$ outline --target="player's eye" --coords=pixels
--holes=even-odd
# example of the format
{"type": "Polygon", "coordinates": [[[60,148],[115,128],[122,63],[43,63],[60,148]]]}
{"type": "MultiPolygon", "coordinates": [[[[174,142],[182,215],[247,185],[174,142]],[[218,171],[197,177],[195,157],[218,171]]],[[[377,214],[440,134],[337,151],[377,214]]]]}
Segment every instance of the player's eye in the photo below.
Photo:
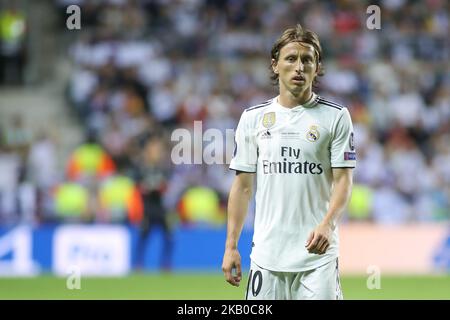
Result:
{"type": "Polygon", "coordinates": [[[288,56],[287,59],[287,61],[292,62],[293,62],[297,59],[293,56],[288,56]]]}

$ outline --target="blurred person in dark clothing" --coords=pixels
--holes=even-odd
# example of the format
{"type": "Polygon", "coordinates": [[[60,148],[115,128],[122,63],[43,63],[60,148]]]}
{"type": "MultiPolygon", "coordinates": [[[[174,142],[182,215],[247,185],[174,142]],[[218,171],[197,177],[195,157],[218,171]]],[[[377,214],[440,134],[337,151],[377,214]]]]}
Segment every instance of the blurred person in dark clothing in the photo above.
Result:
{"type": "Polygon", "coordinates": [[[173,246],[172,233],[167,218],[167,211],[163,203],[163,194],[165,193],[168,177],[168,172],[165,159],[166,152],[163,139],[158,135],[152,135],[146,141],[144,147],[138,166],[138,182],[142,195],[144,207],[144,215],[141,225],[137,247],[137,268],[143,268],[145,264],[145,254],[147,246],[147,242],[150,233],[154,227],[161,227],[163,232],[163,249],[161,255],[160,266],[161,270],[169,271],[171,267],[172,250],[173,246]]]}

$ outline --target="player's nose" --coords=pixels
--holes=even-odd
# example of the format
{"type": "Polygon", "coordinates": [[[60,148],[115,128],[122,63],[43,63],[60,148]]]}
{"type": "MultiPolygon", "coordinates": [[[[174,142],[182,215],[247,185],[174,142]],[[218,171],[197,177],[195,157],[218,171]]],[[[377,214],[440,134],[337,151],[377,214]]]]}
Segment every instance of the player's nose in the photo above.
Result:
{"type": "Polygon", "coordinates": [[[304,69],[304,67],[303,63],[299,60],[296,66],[295,71],[298,73],[303,73],[304,69]]]}

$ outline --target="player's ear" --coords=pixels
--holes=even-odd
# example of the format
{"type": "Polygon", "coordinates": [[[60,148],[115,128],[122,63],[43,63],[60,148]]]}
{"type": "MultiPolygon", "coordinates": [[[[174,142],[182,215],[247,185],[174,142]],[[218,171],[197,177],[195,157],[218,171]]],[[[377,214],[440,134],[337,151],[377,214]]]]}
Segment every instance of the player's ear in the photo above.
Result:
{"type": "Polygon", "coordinates": [[[275,74],[276,74],[280,73],[278,71],[278,67],[277,60],[276,60],[272,58],[271,61],[272,69],[275,74]]]}

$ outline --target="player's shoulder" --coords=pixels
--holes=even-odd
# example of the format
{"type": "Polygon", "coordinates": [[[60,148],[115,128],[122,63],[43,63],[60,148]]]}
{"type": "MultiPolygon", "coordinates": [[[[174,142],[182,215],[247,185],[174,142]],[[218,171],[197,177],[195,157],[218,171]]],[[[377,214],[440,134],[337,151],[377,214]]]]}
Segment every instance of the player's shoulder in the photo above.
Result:
{"type": "Polygon", "coordinates": [[[337,116],[347,111],[347,107],[346,106],[326,98],[321,96],[317,96],[316,100],[317,104],[321,106],[323,110],[331,113],[337,116]]]}
{"type": "Polygon", "coordinates": [[[264,115],[265,114],[272,110],[273,102],[274,98],[265,101],[251,106],[244,109],[242,116],[247,120],[245,120],[249,125],[253,126],[256,126],[257,124],[264,115]]]}
{"type": "Polygon", "coordinates": [[[272,105],[274,98],[272,98],[270,99],[265,101],[251,106],[244,109],[244,113],[254,115],[264,111],[272,105]]]}

